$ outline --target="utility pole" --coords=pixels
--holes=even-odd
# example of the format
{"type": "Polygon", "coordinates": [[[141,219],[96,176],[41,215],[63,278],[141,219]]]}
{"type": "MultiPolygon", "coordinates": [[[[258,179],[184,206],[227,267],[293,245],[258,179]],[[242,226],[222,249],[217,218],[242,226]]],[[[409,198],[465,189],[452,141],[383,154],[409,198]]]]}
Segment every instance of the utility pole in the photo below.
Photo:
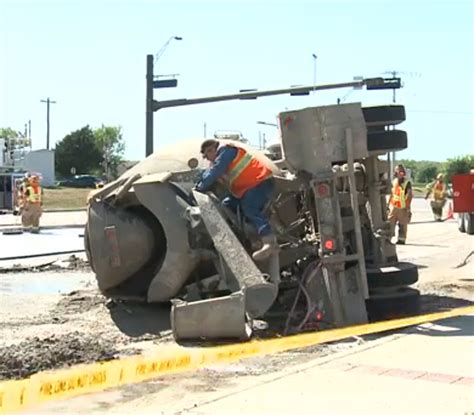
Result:
{"type": "Polygon", "coordinates": [[[46,144],[46,149],[49,150],[50,142],[50,104],[54,104],[57,102],[55,101],[51,101],[49,97],[45,100],[41,100],[42,103],[46,103],[47,105],[47,125],[46,144]]]}

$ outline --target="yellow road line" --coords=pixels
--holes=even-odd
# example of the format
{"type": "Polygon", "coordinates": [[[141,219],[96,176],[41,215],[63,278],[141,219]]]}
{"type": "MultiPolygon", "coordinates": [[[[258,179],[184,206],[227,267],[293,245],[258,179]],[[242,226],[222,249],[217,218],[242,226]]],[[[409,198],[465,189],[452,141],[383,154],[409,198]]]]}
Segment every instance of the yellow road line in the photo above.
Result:
{"type": "Polygon", "coordinates": [[[265,340],[256,340],[245,343],[203,348],[188,348],[177,346],[165,346],[150,356],[140,355],[105,362],[80,365],[65,369],[38,373],[26,379],[0,382],[0,414],[37,405],[49,401],[103,390],[125,384],[138,382],[169,373],[200,368],[210,364],[230,362],[244,358],[273,353],[339,340],[352,336],[359,336],[412,326],[432,321],[474,313],[474,305],[447,311],[400,319],[336,329],[265,340]]]}

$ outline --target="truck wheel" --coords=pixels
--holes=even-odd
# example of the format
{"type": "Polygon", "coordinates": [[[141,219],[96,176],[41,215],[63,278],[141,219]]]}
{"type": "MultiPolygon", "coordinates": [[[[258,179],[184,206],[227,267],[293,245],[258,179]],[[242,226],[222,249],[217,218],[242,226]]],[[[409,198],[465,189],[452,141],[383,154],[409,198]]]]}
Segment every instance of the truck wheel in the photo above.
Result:
{"type": "Polygon", "coordinates": [[[457,222],[458,230],[463,233],[466,231],[465,224],[465,220],[464,215],[466,214],[462,213],[458,213],[457,216],[457,222]]]}
{"type": "Polygon", "coordinates": [[[362,108],[363,114],[368,128],[375,127],[399,124],[406,120],[405,110],[404,106],[395,105],[391,106],[382,106],[370,107],[362,108]]]}
{"type": "Polygon", "coordinates": [[[386,287],[391,287],[406,286],[414,284],[418,281],[418,269],[415,264],[404,262],[398,262],[395,266],[391,266],[375,268],[366,268],[369,289],[374,289],[386,287]]]}
{"type": "Polygon", "coordinates": [[[378,154],[387,152],[403,150],[407,148],[407,132],[400,130],[388,130],[384,131],[368,132],[367,137],[367,145],[368,151],[374,154],[378,154]]]}
{"type": "Polygon", "coordinates": [[[473,235],[474,233],[474,214],[472,213],[464,213],[464,222],[465,232],[470,235],[473,235]]]}
{"type": "Polygon", "coordinates": [[[420,308],[420,294],[419,290],[407,287],[402,287],[394,291],[390,291],[386,293],[382,293],[372,294],[366,302],[367,311],[370,321],[377,321],[402,317],[403,316],[413,315],[418,313],[420,308]]]}

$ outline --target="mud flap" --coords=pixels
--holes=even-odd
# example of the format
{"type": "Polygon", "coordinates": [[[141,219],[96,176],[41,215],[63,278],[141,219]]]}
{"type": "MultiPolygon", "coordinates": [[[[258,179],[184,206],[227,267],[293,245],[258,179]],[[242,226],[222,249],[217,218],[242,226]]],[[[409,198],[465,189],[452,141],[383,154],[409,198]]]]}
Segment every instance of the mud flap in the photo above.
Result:
{"type": "Polygon", "coordinates": [[[242,290],[227,296],[191,302],[187,302],[179,299],[172,300],[171,319],[171,324],[173,335],[176,341],[185,340],[208,339],[230,339],[249,340],[251,333],[250,326],[246,323],[245,302],[245,296],[242,290]]]}

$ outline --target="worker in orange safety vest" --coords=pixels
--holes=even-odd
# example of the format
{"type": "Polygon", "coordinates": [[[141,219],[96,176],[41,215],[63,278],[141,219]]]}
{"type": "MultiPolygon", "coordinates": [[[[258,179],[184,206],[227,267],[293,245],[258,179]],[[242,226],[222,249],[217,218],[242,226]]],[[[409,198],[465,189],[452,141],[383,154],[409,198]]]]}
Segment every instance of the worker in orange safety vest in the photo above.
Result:
{"type": "Polygon", "coordinates": [[[29,182],[24,191],[23,196],[23,205],[21,213],[22,226],[25,231],[30,231],[33,233],[39,233],[39,224],[42,213],[43,197],[43,190],[40,185],[39,178],[37,175],[32,175],[29,180],[29,182]]]}
{"type": "Polygon", "coordinates": [[[392,182],[392,188],[389,203],[389,210],[388,219],[391,225],[392,236],[395,234],[395,229],[397,222],[399,228],[397,244],[404,245],[406,242],[408,225],[411,220],[412,213],[411,212],[412,190],[411,182],[406,177],[406,172],[403,165],[398,165],[395,170],[395,177],[392,182]]]}
{"type": "Polygon", "coordinates": [[[446,183],[444,181],[444,177],[441,173],[437,175],[435,182],[431,183],[427,186],[427,192],[425,196],[425,201],[431,194],[431,200],[430,204],[434,217],[435,221],[442,222],[442,214],[443,208],[446,203],[448,194],[446,183]]]}
{"type": "Polygon", "coordinates": [[[202,175],[201,179],[196,186],[196,190],[206,193],[218,181],[222,182],[230,192],[229,196],[223,199],[222,204],[235,212],[239,206],[243,214],[255,228],[262,242],[262,248],[252,254],[254,261],[263,261],[278,250],[277,239],[273,232],[268,218],[264,211],[266,206],[273,194],[275,186],[272,170],[260,160],[252,155],[242,146],[238,142],[225,144],[213,139],[208,139],[201,144],[201,152],[204,158],[210,161],[210,166],[202,175]]]}

